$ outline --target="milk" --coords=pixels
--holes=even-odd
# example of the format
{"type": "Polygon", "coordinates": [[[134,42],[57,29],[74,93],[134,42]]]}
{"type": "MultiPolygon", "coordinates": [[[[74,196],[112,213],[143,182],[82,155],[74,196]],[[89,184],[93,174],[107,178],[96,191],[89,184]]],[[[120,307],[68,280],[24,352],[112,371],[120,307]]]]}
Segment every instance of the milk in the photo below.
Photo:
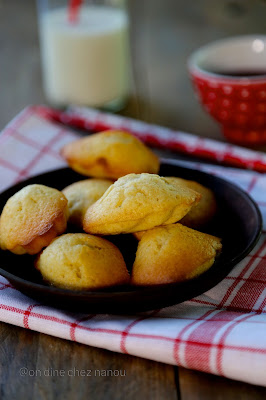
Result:
{"type": "Polygon", "coordinates": [[[127,95],[129,83],[128,71],[129,67],[128,34],[128,21],[126,13],[121,9],[110,8],[105,6],[87,6],[82,8],[78,23],[70,23],[67,18],[67,9],[63,8],[48,11],[42,15],[40,23],[40,34],[44,84],[45,93],[49,102],[58,106],[66,105],[70,103],[100,107],[108,104],[122,101],[127,95]]]}

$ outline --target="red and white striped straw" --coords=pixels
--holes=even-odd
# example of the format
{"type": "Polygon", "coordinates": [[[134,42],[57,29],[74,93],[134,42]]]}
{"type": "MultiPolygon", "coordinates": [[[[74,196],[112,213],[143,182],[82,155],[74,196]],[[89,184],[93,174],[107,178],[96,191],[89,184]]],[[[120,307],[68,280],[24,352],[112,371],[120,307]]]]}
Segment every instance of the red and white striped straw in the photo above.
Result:
{"type": "Polygon", "coordinates": [[[83,0],[69,0],[68,5],[68,21],[71,23],[77,23],[79,19],[80,9],[81,6],[83,2],[83,0]]]}

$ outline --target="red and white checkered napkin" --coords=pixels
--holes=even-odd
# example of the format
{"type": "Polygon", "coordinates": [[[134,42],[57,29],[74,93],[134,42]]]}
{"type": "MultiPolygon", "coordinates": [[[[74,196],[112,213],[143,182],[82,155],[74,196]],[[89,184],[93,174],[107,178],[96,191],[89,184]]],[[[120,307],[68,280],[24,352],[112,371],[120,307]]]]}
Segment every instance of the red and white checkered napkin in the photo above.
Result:
{"type": "MultiPolygon", "coordinates": [[[[118,352],[122,352],[171,364],[175,364],[256,384],[266,385],[266,247],[265,233],[256,247],[241,263],[234,268],[226,278],[215,287],[202,295],[189,301],[170,307],[133,316],[95,315],[86,315],[78,313],[71,313],[37,303],[19,292],[0,276],[0,320],[9,323],[63,338],[118,352]]],[[[64,166],[64,162],[60,157],[58,151],[62,146],[76,138],[74,133],[39,116],[34,107],[29,107],[16,117],[6,128],[0,136],[0,191],[20,180],[47,170],[64,166]]],[[[216,174],[237,184],[250,193],[257,202],[264,216],[264,231],[266,218],[266,176],[255,172],[237,170],[214,166],[206,166],[190,163],[184,165],[194,166],[208,172],[216,174]]]]}

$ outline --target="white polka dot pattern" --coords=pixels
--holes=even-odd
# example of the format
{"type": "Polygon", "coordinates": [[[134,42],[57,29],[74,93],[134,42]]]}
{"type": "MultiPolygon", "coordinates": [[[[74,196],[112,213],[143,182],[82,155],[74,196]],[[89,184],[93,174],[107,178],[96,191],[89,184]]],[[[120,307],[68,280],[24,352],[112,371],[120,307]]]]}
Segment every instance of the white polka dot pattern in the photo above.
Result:
{"type": "Polygon", "coordinates": [[[266,79],[256,80],[245,78],[236,79],[234,78],[216,77],[214,78],[194,71],[191,72],[193,83],[200,101],[208,113],[219,122],[222,124],[224,133],[228,139],[242,144],[257,143],[266,143],[266,79]]]}

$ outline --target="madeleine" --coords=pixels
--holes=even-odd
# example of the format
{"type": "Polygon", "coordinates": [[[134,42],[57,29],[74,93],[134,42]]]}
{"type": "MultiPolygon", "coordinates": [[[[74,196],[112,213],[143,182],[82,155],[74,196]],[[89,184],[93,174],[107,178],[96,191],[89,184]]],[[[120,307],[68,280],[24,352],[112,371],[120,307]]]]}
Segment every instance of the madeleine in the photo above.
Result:
{"type": "Polygon", "coordinates": [[[196,231],[178,223],[170,225],[158,227],[144,233],[138,244],[135,261],[133,265],[131,281],[133,285],[150,285],[174,283],[188,280],[198,276],[209,269],[213,264],[222,247],[220,238],[196,231]]]}
{"type": "Polygon", "coordinates": [[[154,174],[129,174],[119,179],[107,189],[103,196],[88,209],[85,215],[83,223],[83,229],[88,233],[105,235],[110,234],[130,233],[150,229],[156,226],[174,223],[183,218],[200,199],[201,195],[196,192],[181,185],[177,187],[169,183],[166,179],[154,174]]]}
{"type": "Polygon", "coordinates": [[[35,254],[41,251],[42,248],[47,246],[55,237],[61,234],[66,230],[68,213],[67,200],[63,193],[55,189],[43,185],[33,184],[25,187],[9,198],[2,212],[0,222],[0,245],[3,250],[9,250],[16,254],[35,254]]]}
{"type": "Polygon", "coordinates": [[[66,197],[68,201],[69,215],[68,220],[71,224],[76,226],[82,229],[83,223],[83,219],[86,212],[89,207],[101,197],[113,182],[114,181],[102,179],[84,179],[86,180],[79,181],[72,184],[63,189],[62,192],[66,197]]]}
{"type": "Polygon", "coordinates": [[[116,179],[130,173],[158,173],[160,165],[158,157],[141,141],[129,133],[122,131],[116,131],[112,130],[95,134],[79,139],[64,146],[61,151],[62,155],[72,169],[84,175],[99,178],[107,178],[116,179]]]}
{"type": "Polygon", "coordinates": [[[117,247],[105,239],[83,233],[66,234],[57,238],[38,256],[35,265],[42,275],[44,280],[53,285],[62,288],[74,290],[86,290],[121,285],[129,283],[130,279],[122,254],[117,247]]]}
{"type": "Polygon", "coordinates": [[[179,222],[182,224],[195,229],[199,229],[210,222],[214,216],[217,210],[217,205],[214,193],[208,188],[195,181],[187,180],[181,178],[173,177],[167,177],[168,182],[174,185],[181,185],[196,191],[201,194],[201,198],[198,204],[190,210],[188,214],[179,222]]]}

